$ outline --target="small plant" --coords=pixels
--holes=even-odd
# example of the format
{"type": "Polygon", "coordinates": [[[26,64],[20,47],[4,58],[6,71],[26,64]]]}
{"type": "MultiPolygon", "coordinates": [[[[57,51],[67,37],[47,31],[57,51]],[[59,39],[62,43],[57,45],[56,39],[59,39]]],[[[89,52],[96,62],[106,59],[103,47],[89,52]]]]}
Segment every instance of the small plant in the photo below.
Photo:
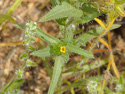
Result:
{"type": "MultiPolygon", "coordinates": [[[[25,59],[25,62],[22,68],[17,71],[15,76],[12,82],[5,86],[5,87],[2,92],[7,92],[7,91],[11,92],[12,87],[15,82],[16,81],[21,79],[22,77],[23,71],[26,66],[33,65],[37,65],[28,59],[29,55],[38,56],[42,58],[47,57],[53,57],[55,58],[55,62],[54,64],[52,77],[50,85],[48,92],[48,94],[54,94],[54,92],[58,92],[58,94],[70,88],[72,93],[73,94],[73,88],[81,86],[86,83],[89,94],[103,94],[104,92],[113,93],[112,91],[108,89],[105,85],[106,81],[110,81],[108,74],[104,79],[101,77],[96,77],[84,78],[81,82],[77,82],[70,85],[62,90],[55,90],[58,84],[59,80],[62,81],[62,77],[65,77],[64,74],[67,75],[71,74],[75,72],[79,72],[84,73],[90,70],[101,66],[101,64],[104,65],[107,61],[108,63],[109,61],[108,66],[106,71],[109,72],[110,67],[112,63],[112,65],[114,72],[115,73],[117,78],[113,77],[116,79],[120,78],[120,75],[114,61],[114,57],[112,51],[111,41],[110,34],[110,30],[120,27],[116,24],[113,24],[117,16],[125,16],[124,8],[125,0],[72,0],[51,0],[53,7],[46,15],[40,18],[40,22],[45,22],[51,20],[56,20],[59,25],[60,29],[61,35],[60,39],[58,39],[49,35],[44,32],[38,27],[37,28],[36,22],[28,21],[25,26],[16,24],[15,26],[21,29],[25,30],[25,37],[23,43],[27,48],[26,52],[21,56],[21,59],[25,59]],[[87,65],[81,65],[88,62],[89,62],[90,59],[94,59],[94,54],[92,53],[96,52],[105,51],[105,50],[94,49],[96,45],[99,41],[100,42],[104,44],[107,48],[110,54],[108,59],[103,60],[99,61],[102,63],[95,65],[91,64],[90,67],[87,65]],[[87,32],[75,37],[74,39],[74,36],[78,33],[76,27],[80,24],[87,23],[93,20],[95,20],[100,26],[87,32]],[[69,56],[71,53],[75,53],[80,55],[83,59],[81,62],[76,65],[71,69],[66,71],[62,70],[66,67],[65,66],[69,60],[69,56]],[[33,45],[34,42],[36,37],[38,37],[43,40],[47,42],[48,42],[49,46],[46,48],[41,49],[37,51],[35,51],[35,47],[33,45]],[[106,23],[105,23],[99,19],[97,17],[104,13],[107,15],[107,19],[106,23]],[[103,40],[103,36],[107,34],[108,32],[108,37],[109,43],[103,40]],[[81,48],[81,46],[86,46],[86,42],[90,44],[90,48],[86,49],[81,48]],[[95,42],[91,42],[92,39],[95,42]],[[103,82],[100,86],[100,84],[103,80],[103,82]],[[99,86],[100,88],[96,90],[99,86]],[[34,51],[31,53],[29,52],[34,51]],[[72,85],[75,84],[74,86],[72,85]]],[[[116,86],[116,90],[119,92],[124,89],[119,87],[122,85],[120,84],[116,86]]],[[[118,81],[114,81],[112,82],[118,83],[118,81]]]]}
{"type": "Polygon", "coordinates": [[[89,81],[87,85],[87,89],[90,94],[97,94],[97,88],[98,84],[97,81],[89,81]]]}

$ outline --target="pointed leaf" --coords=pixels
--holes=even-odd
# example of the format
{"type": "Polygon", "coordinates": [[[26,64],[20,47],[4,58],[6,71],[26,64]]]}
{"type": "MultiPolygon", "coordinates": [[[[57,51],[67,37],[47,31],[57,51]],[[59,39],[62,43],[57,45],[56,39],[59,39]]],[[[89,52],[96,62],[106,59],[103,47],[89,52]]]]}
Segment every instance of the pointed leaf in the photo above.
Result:
{"type": "Polygon", "coordinates": [[[111,62],[114,72],[118,79],[119,77],[120,79],[120,74],[116,66],[114,59],[114,55],[112,54],[111,58],[111,62]]]}
{"type": "Polygon", "coordinates": [[[123,76],[120,76],[119,83],[119,84],[123,84],[123,76]]]}
{"type": "MultiPolygon", "coordinates": [[[[87,83],[87,81],[96,80],[100,82],[104,79],[100,76],[92,76],[94,77],[90,77],[86,79],[83,79],[83,80],[72,83],[72,84],[62,88],[62,89],[59,90],[59,94],[60,94],[65,91],[69,89],[75,87],[73,88],[81,86],[82,88],[83,84],[87,83]]],[[[86,93],[81,93],[84,94],[86,93]]],[[[90,93],[89,92],[89,94],[90,94],[90,93]]],[[[95,92],[95,94],[96,94],[96,93],[95,92]]]]}
{"type": "Polygon", "coordinates": [[[55,43],[59,42],[59,40],[47,34],[40,29],[38,28],[35,30],[37,34],[36,33],[37,37],[38,37],[50,43],[55,43]]]}
{"type": "Polygon", "coordinates": [[[4,18],[6,20],[12,21],[12,22],[16,23],[16,21],[9,15],[4,14],[0,14],[0,20],[4,18]]]}
{"type": "Polygon", "coordinates": [[[14,3],[9,9],[6,14],[11,15],[12,15],[12,14],[20,4],[22,1],[23,0],[16,0],[14,3]]]}
{"type": "Polygon", "coordinates": [[[37,64],[31,61],[32,60],[27,60],[26,63],[27,66],[36,66],[37,64]]]}
{"type": "Polygon", "coordinates": [[[94,3],[85,3],[85,5],[84,3],[82,7],[83,13],[83,15],[81,19],[75,19],[78,20],[79,23],[86,23],[92,20],[102,14],[103,13],[99,12],[92,4],[94,3]]]}
{"type": "Polygon", "coordinates": [[[27,51],[23,53],[22,53],[20,57],[20,59],[26,59],[28,56],[28,52],[27,51]]]}
{"type": "Polygon", "coordinates": [[[105,86],[104,89],[106,91],[105,94],[107,92],[109,94],[113,94],[113,93],[109,88],[105,86]]]}
{"type": "Polygon", "coordinates": [[[101,38],[99,38],[98,41],[105,45],[110,51],[110,46],[109,45],[106,41],[101,38]]]}
{"type": "Polygon", "coordinates": [[[84,14],[83,13],[81,10],[77,9],[66,2],[62,2],[62,4],[60,5],[55,6],[52,10],[40,19],[40,21],[45,22],[43,21],[48,21],[53,19],[57,19],[67,17],[76,17],[74,18],[79,17],[80,17],[84,14]]]}
{"type": "Polygon", "coordinates": [[[60,0],[50,0],[52,4],[53,7],[59,4],[60,4],[60,0]]]}
{"type": "Polygon", "coordinates": [[[101,26],[105,29],[106,29],[105,25],[103,21],[97,18],[94,18],[95,21],[101,26]]]}
{"type": "Polygon", "coordinates": [[[25,30],[25,25],[18,24],[14,24],[14,26],[22,30],[25,30]]]}
{"type": "MultiPolygon", "coordinates": [[[[23,0],[16,0],[14,3],[6,13],[8,15],[12,15],[12,14],[20,4],[22,1],[23,0]]],[[[6,19],[1,19],[0,22],[1,25],[5,20],[6,19]]]]}
{"type": "Polygon", "coordinates": [[[65,41],[68,42],[72,41],[73,39],[73,29],[72,28],[68,30],[65,32],[65,41]]]}
{"type": "Polygon", "coordinates": [[[87,32],[81,35],[77,38],[76,37],[76,42],[81,45],[84,45],[85,47],[86,42],[87,42],[96,36],[97,36],[102,32],[103,28],[102,27],[98,27],[94,29],[89,31],[90,32],[87,32]]]}
{"type": "Polygon", "coordinates": [[[87,57],[93,58],[93,54],[90,52],[80,48],[74,45],[70,45],[72,44],[68,45],[67,49],[71,52],[73,52],[81,55],[87,57]]]}
{"type": "Polygon", "coordinates": [[[118,4],[125,4],[125,0],[115,0],[115,3],[118,4]]]}
{"type": "MultiPolygon", "coordinates": [[[[77,39],[76,37],[76,42],[81,45],[85,46],[86,42],[87,42],[97,36],[102,32],[103,28],[102,27],[98,27],[85,33],[80,35],[77,39]]],[[[110,29],[110,30],[115,29],[121,26],[117,24],[113,24],[110,29]]]]}
{"type": "MultiPolygon", "coordinates": [[[[100,67],[106,64],[108,60],[104,59],[106,60],[102,60],[98,62],[97,60],[93,62],[95,63],[94,64],[92,63],[88,65],[88,64],[83,66],[79,66],[76,62],[74,65],[69,65],[72,66],[74,67],[68,69],[63,72],[64,74],[63,73],[64,77],[72,74],[75,72],[75,73],[80,72],[84,72],[84,73],[89,71],[100,67]],[[76,64],[76,65],[75,66],[75,64],[76,64]]],[[[72,61],[72,63],[73,63],[73,62],[72,61]]]]}
{"type": "Polygon", "coordinates": [[[59,79],[60,73],[61,75],[62,67],[64,64],[64,58],[63,60],[62,56],[57,56],[55,59],[55,64],[54,65],[52,78],[49,89],[48,94],[54,94],[54,91],[56,87],[57,83],[59,79]]]}
{"type": "Polygon", "coordinates": [[[16,79],[14,82],[14,84],[10,84],[12,85],[8,88],[12,90],[20,87],[20,85],[24,83],[24,79],[16,79]]]}
{"type": "Polygon", "coordinates": [[[49,47],[47,48],[46,48],[36,51],[32,52],[30,55],[32,55],[40,57],[49,57],[50,55],[50,51],[49,53],[50,49],[49,47]]]}

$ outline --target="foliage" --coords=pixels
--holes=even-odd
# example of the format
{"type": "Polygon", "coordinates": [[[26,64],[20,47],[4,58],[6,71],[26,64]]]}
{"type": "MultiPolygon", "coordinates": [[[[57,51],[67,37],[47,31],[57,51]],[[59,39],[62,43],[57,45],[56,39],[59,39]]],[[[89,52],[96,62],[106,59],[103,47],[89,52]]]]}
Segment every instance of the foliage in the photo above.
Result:
{"type": "MultiPolygon", "coordinates": [[[[62,34],[62,38],[58,39],[47,34],[38,27],[36,26],[36,22],[30,21],[27,22],[26,26],[16,24],[15,26],[20,29],[25,30],[25,37],[23,43],[27,48],[26,52],[21,56],[21,59],[25,59],[25,62],[23,67],[17,72],[15,77],[12,82],[9,83],[3,88],[2,93],[7,92],[7,91],[11,92],[11,90],[15,88],[16,85],[14,83],[18,82],[17,86],[18,86],[23,82],[20,78],[22,77],[23,71],[26,66],[37,65],[30,60],[29,59],[29,55],[38,56],[42,58],[47,57],[54,57],[55,61],[53,69],[53,73],[52,78],[48,92],[48,94],[54,94],[54,92],[62,92],[68,89],[71,89],[72,94],[73,94],[75,86],[76,87],[82,87],[83,83],[87,85],[88,92],[92,94],[103,94],[104,89],[107,94],[111,93],[112,94],[114,92],[110,90],[105,86],[105,82],[108,81],[108,82],[112,79],[108,79],[110,75],[109,70],[112,63],[112,65],[115,73],[117,77],[117,78],[113,77],[117,80],[113,80],[113,83],[117,84],[116,89],[118,94],[122,92],[124,92],[123,88],[125,83],[120,76],[114,61],[111,44],[104,41],[102,38],[105,35],[111,30],[119,27],[119,25],[115,24],[113,24],[116,17],[120,16],[124,16],[125,14],[123,5],[125,2],[124,0],[108,0],[104,2],[99,2],[101,1],[96,0],[93,2],[90,0],[51,0],[53,7],[46,15],[40,18],[40,21],[43,22],[51,20],[56,20],[59,25],[61,28],[60,30],[62,34]],[[70,84],[67,80],[66,82],[71,85],[59,90],[56,90],[58,83],[58,82],[62,84],[64,83],[62,79],[67,76],[71,74],[80,72],[84,74],[90,70],[97,68],[107,63],[109,61],[107,69],[105,74],[106,76],[105,78],[99,77],[97,76],[88,78],[84,78],[80,81],[74,82],[76,83],[70,84]],[[108,58],[101,60],[99,65],[96,60],[95,65],[91,64],[89,66],[85,64],[88,64],[89,60],[94,59],[94,55],[92,52],[97,42],[101,42],[102,43],[107,47],[110,54],[108,58]],[[74,38],[75,32],[77,31],[76,27],[80,24],[87,23],[92,20],[95,20],[100,26],[87,32],[80,35],[74,38]],[[83,58],[81,62],[76,62],[69,66],[74,66],[68,70],[64,70],[67,64],[68,66],[69,56],[73,53],[79,54],[82,58],[83,58]],[[35,42],[35,37],[38,37],[46,42],[50,45],[46,48],[41,49],[37,51],[36,51],[34,45],[33,47],[34,40],[35,42]],[[97,17],[104,13],[108,14],[107,15],[107,22],[105,23],[99,19],[97,17]],[[88,42],[92,45],[87,49],[83,49],[82,46],[86,46],[87,42],[88,42]],[[92,89],[96,89],[97,87],[97,92],[92,89]],[[91,41],[95,41],[93,43],[89,42],[91,41]],[[103,84],[101,84],[101,81],[103,81],[103,84]],[[87,84],[86,81],[90,83],[87,84]],[[97,67],[96,64],[98,65],[97,67]]],[[[6,13],[10,15],[14,9],[12,7],[9,12],[6,13]]],[[[15,21],[9,16],[8,20],[13,21],[15,21]]],[[[7,15],[4,17],[5,19],[7,15]]],[[[19,1],[18,4],[20,3],[19,1]]]]}
{"type": "Polygon", "coordinates": [[[22,1],[23,0],[16,0],[15,2],[9,9],[6,13],[7,14],[2,14],[1,15],[2,17],[0,17],[0,26],[5,20],[9,20],[15,22],[15,21],[11,16],[12,14],[20,4],[22,1]],[[3,15],[4,15],[4,17],[2,16],[3,15]]]}

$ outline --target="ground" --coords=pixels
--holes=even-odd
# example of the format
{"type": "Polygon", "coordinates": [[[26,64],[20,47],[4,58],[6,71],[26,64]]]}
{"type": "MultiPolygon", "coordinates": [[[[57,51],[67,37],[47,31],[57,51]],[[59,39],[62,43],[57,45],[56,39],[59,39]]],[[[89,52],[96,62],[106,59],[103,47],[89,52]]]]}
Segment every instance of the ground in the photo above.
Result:
{"type": "MultiPolygon", "coordinates": [[[[0,45],[3,44],[5,45],[0,47],[0,88],[3,88],[6,83],[10,82],[13,78],[15,74],[15,71],[19,69],[22,65],[24,62],[24,60],[20,60],[19,58],[22,53],[25,52],[25,46],[21,44],[22,45],[16,45],[15,43],[11,45],[8,43],[19,42],[22,37],[23,31],[15,27],[14,27],[12,22],[6,22],[9,24],[5,25],[5,23],[0,26],[0,45]]],[[[27,20],[37,21],[39,27],[45,32],[52,36],[57,37],[59,37],[59,29],[58,24],[54,21],[49,21],[44,23],[38,22],[40,18],[41,17],[47,13],[52,7],[50,3],[48,1],[50,0],[23,0],[21,4],[12,15],[12,16],[17,22],[17,24],[26,24],[27,20]]],[[[50,81],[51,78],[47,75],[47,71],[45,67],[45,60],[43,60],[37,57],[33,57],[31,58],[35,61],[36,59],[37,66],[29,67],[25,69],[24,76],[25,81],[20,87],[20,94],[46,94],[49,87],[50,81]]],[[[117,29],[111,31],[112,44],[115,61],[118,69],[121,74],[125,75],[125,27],[125,18],[118,18],[115,23],[121,24],[121,27],[117,29]]],[[[13,3],[16,0],[0,0],[0,13],[4,14],[9,8],[13,3]]],[[[42,41],[40,42],[35,43],[37,49],[40,49],[40,47],[46,47],[47,45],[48,44],[42,41]]],[[[98,70],[99,69],[95,69],[86,73],[87,76],[96,75],[98,70]]],[[[70,61],[74,60],[75,61],[80,61],[80,57],[74,54],[70,56],[72,58],[70,61]]],[[[98,54],[97,53],[96,58],[102,58],[104,54],[98,54]]],[[[50,58],[47,58],[51,65],[52,66],[54,61],[50,58]]],[[[71,78],[76,78],[78,74],[76,75],[71,76],[73,77],[68,77],[65,79],[70,79],[72,82],[71,78]]],[[[64,94],[70,94],[70,91],[66,91],[68,92],[64,92],[64,94]]],[[[103,47],[105,46],[100,44],[100,48],[105,48],[103,47]]],[[[105,66],[103,67],[102,67],[101,71],[107,67],[105,66]]],[[[113,85],[109,85],[111,90],[113,85]]],[[[107,39],[106,35],[105,37],[105,41],[107,39]]],[[[87,28],[89,27],[84,27],[87,28]]],[[[76,93],[79,94],[81,93],[76,93]]]]}

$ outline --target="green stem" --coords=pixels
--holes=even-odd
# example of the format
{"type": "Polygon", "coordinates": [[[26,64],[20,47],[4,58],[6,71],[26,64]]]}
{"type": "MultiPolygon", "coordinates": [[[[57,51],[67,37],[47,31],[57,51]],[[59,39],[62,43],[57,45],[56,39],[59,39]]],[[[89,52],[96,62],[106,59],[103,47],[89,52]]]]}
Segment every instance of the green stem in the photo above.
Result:
{"type": "MultiPolygon", "coordinates": [[[[2,91],[2,93],[7,91],[12,84],[13,84],[16,79],[18,75],[15,75],[13,79],[2,91]]],[[[23,70],[26,65],[26,62],[25,62],[22,67],[21,70],[23,70]]]]}

